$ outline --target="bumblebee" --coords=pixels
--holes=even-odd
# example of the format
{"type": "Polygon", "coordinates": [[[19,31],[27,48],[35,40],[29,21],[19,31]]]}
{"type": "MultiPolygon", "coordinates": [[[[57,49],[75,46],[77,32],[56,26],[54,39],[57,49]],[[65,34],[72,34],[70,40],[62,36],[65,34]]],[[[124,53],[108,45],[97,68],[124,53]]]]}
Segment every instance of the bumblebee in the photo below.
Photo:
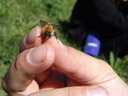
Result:
{"type": "Polygon", "coordinates": [[[42,31],[43,33],[39,36],[45,36],[43,37],[50,38],[53,34],[57,39],[56,31],[55,33],[54,27],[58,26],[48,22],[46,22],[42,20],[40,20],[41,25],[43,26],[42,31]]]}

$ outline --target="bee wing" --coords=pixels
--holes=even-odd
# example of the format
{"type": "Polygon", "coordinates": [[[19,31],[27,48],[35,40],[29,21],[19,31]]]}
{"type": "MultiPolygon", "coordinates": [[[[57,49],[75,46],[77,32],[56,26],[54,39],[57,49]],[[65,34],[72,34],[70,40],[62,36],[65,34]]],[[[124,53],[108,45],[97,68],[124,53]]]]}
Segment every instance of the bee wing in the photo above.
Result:
{"type": "Polygon", "coordinates": [[[62,26],[58,25],[53,24],[54,28],[56,28],[60,29],[61,27],[62,26]]]}
{"type": "Polygon", "coordinates": [[[48,23],[42,20],[40,20],[40,25],[41,23],[42,27],[48,23]]]}
{"type": "Polygon", "coordinates": [[[56,28],[60,29],[62,27],[60,25],[52,24],[52,23],[41,20],[40,19],[40,23],[42,26],[43,27],[45,26],[43,25],[50,24],[56,29],[56,28]]]}

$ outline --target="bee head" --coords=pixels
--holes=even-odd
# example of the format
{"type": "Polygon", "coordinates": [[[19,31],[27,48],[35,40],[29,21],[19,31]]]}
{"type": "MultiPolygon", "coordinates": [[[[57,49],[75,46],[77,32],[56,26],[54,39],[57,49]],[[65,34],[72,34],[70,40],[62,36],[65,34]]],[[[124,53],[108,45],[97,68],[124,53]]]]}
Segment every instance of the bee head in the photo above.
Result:
{"type": "Polygon", "coordinates": [[[42,34],[46,37],[51,37],[51,33],[52,32],[46,31],[42,34]]]}

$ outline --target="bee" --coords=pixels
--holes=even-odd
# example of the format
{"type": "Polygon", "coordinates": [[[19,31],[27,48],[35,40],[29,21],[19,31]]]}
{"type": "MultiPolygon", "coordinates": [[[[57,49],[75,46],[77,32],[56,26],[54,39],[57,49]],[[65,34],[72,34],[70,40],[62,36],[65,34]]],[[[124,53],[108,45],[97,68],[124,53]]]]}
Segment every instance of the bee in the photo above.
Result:
{"type": "Polygon", "coordinates": [[[40,20],[41,25],[43,26],[42,31],[43,33],[39,36],[45,36],[43,37],[49,38],[53,35],[57,38],[56,32],[55,32],[54,28],[59,26],[57,25],[55,25],[49,22],[46,22],[42,20],[40,20]]]}

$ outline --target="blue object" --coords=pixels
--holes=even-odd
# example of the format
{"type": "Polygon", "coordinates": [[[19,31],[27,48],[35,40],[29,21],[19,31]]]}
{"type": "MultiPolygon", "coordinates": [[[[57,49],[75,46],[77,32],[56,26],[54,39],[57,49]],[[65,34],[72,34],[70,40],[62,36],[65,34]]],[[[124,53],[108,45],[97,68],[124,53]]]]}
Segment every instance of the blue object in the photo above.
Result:
{"type": "Polygon", "coordinates": [[[95,57],[97,57],[99,53],[100,49],[100,45],[101,45],[97,32],[96,33],[93,29],[87,36],[87,39],[86,39],[84,51],[85,53],[95,57]]]}

